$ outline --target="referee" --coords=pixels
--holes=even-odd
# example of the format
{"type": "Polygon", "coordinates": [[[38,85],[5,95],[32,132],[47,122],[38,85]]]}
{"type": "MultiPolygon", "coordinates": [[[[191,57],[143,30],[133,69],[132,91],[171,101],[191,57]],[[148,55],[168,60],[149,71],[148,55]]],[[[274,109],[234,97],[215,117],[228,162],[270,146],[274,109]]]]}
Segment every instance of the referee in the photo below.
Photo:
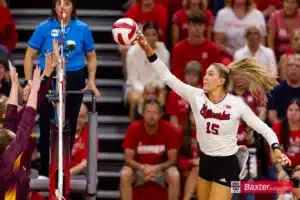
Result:
{"type": "MultiPolygon", "coordinates": [[[[100,96],[95,83],[95,77],[97,68],[93,37],[88,25],[77,18],[75,4],[75,0],[64,0],[63,8],[65,13],[65,17],[64,21],[65,27],[65,33],[63,38],[64,48],[64,55],[66,55],[66,90],[79,90],[83,89],[93,91],[96,97],[100,96]],[[85,65],[85,60],[87,60],[88,74],[88,83],[85,87],[85,75],[84,71],[85,65]]],[[[29,41],[29,45],[27,49],[24,62],[25,76],[25,91],[31,89],[31,83],[34,57],[39,54],[39,58],[41,69],[43,70],[45,66],[45,53],[53,50],[52,40],[55,39],[60,41],[60,31],[61,27],[60,23],[61,17],[61,0],[53,0],[51,18],[39,24],[35,30],[29,41]]],[[[50,128],[50,121],[53,116],[54,110],[53,105],[46,100],[41,105],[39,110],[40,116],[39,122],[40,130],[40,141],[39,141],[41,157],[41,166],[40,175],[44,176],[48,176],[49,170],[49,150],[50,128]]],[[[66,101],[66,119],[70,119],[71,131],[71,149],[75,137],[77,120],[78,115],[82,101],[84,95],[68,95],[66,101]]]]}

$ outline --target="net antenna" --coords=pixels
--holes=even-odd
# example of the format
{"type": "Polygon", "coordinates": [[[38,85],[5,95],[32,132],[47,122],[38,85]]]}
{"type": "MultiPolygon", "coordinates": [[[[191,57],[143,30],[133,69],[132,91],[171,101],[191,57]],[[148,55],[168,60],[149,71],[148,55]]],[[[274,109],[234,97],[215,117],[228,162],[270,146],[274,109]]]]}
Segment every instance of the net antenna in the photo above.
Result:
{"type": "Polygon", "coordinates": [[[64,194],[63,187],[64,183],[63,166],[63,131],[65,124],[65,69],[65,61],[64,50],[65,28],[65,22],[66,14],[64,8],[64,0],[61,0],[60,17],[61,17],[60,22],[61,27],[59,45],[60,53],[59,66],[55,69],[57,69],[56,88],[56,93],[58,93],[59,100],[58,101],[55,108],[57,112],[58,120],[58,184],[57,191],[56,195],[58,200],[62,200],[64,199],[63,194],[64,194]]]}

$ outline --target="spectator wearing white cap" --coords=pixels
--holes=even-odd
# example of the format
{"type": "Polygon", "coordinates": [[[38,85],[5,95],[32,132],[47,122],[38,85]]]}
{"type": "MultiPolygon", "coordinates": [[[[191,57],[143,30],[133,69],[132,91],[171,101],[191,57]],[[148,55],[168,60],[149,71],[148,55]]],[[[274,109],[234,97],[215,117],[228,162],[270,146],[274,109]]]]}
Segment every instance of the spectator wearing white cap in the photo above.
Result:
{"type": "Polygon", "coordinates": [[[246,58],[250,57],[254,57],[258,59],[258,63],[259,61],[261,66],[269,67],[270,71],[270,76],[275,77],[277,76],[277,65],[275,55],[272,49],[269,48],[261,44],[261,41],[264,37],[264,31],[262,31],[260,27],[255,25],[249,25],[245,30],[245,37],[247,41],[247,44],[243,47],[237,50],[237,51],[234,55],[234,61],[237,61],[246,58]]]}

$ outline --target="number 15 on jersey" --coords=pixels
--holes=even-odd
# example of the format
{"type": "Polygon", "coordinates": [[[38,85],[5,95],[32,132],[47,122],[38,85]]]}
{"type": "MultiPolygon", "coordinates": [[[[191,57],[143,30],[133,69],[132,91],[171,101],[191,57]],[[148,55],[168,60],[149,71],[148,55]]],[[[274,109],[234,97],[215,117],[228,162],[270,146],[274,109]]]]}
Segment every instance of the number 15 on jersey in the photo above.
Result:
{"type": "Polygon", "coordinates": [[[212,122],[207,122],[206,127],[206,133],[209,134],[213,134],[218,135],[219,133],[219,127],[221,127],[217,124],[211,123],[212,122]]]}

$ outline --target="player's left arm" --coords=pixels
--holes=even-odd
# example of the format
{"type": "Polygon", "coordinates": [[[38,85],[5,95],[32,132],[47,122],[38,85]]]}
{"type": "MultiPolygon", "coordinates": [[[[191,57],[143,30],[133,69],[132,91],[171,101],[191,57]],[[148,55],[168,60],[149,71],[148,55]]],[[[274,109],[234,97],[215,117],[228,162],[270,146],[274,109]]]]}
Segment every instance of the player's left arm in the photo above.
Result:
{"type": "Polygon", "coordinates": [[[277,136],[273,130],[253,113],[249,106],[245,104],[243,100],[241,98],[239,105],[241,117],[247,124],[249,127],[253,128],[256,132],[261,134],[267,141],[268,143],[271,147],[274,153],[276,160],[282,164],[285,165],[289,163],[290,165],[290,160],[281,152],[279,142],[277,136]]]}

